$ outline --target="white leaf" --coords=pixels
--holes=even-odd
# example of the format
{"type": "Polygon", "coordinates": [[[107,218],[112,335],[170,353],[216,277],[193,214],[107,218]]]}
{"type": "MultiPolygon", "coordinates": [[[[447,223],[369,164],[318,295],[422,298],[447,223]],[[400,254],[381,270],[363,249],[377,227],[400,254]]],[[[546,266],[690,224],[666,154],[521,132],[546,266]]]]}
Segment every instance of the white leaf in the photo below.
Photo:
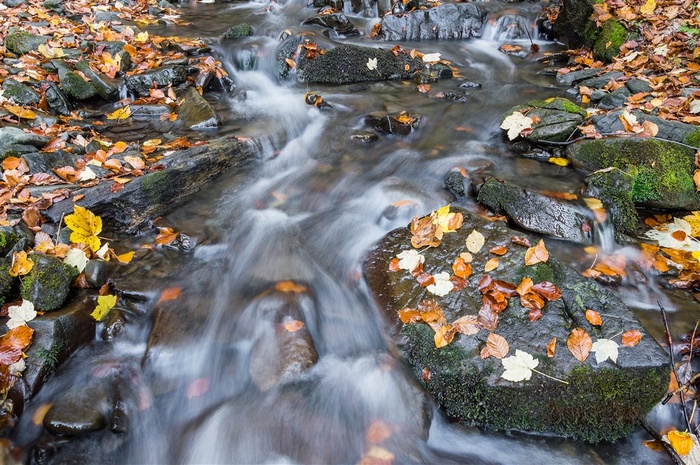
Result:
{"type": "Polygon", "coordinates": [[[618,344],[610,339],[599,339],[592,344],[591,351],[595,352],[596,362],[600,363],[604,361],[609,358],[613,362],[617,362],[618,352],[618,344]]]}
{"type": "Polygon", "coordinates": [[[415,250],[411,249],[412,250],[407,250],[400,253],[396,256],[400,259],[398,263],[398,268],[411,272],[420,264],[424,263],[425,257],[419,253],[415,250]]]}
{"type": "Polygon", "coordinates": [[[366,64],[366,65],[369,70],[376,70],[378,66],[378,62],[377,58],[370,58],[366,64]]]}
{"type": "Polygon", "coordinates": [[[21,305],[8,307],[8,315],[10,319],[7,323],[7,327],[11,329],[18,326],[25,325],[27,321],[33,320],[37,315],[32,302],[27,300],[23,300],[21,305]]]}
{"type": "Polygon", "coordinates": [[[20,374],[25,370],[26,366],[26,364],[23,358],[20,358],[18,361],[8,366],[11,375],[18,377],[22,375],[20,374]]]}
{"type": "Polygon", "coordinates": [[[97,252],[95,252],[98,257],[102,259],[105,259],[105,257],[109,249],[109,243],[106,242],[97,252]]]}
{"type": "Polygon", "coordinates": [[[81,272],[85,269],[88,259],[83,250],[76,248],[71,248],[66,254],[66,256],[62,262],[75,267],[81,272]]]}
{"type": "Polygon", "coordinates": [[[666,247],[679,250],[683,250],[693,252],[700,251],[700,242],[691,238],[692,229],[690,225],[686,220],[679,218],[674,218],[674,222],[662,226],[663,229],[653,229],[646,232],[645,236],[650,239],[657,241],[660,247],[666,247]]]}
{"type": "Polygon", "coordinates": [[[629,124],[631,126],[638,124],[637,117],[630,113],[625,109],[622,114],[622,116],[629,124]]]}
{"type": "Polygon", "coordinates": [[[78,181],[88,181],[96,178],[97,177],[95,173],[93,172],[89,166],[86,166],[80,173],[78,177],[78,181]]]}
{"type": "Polygon", "coordinates": [[[700,100],[692,100],[689,104],[689,112],[692,114],[696,114],[700,113],[700,100]]]}
{"type": "Polygon", "coordinates": [[[517,382],[529,380],[532,374],[532,370],[538,366],[539,361],[533,358],[530,354],[517,349],[515,355],[501,359],[505,370],[501,377],[509,381],[517,382]]]}
{"type": "Polygon", "coordinates": [[[430,63],[441,61],[440,60],[441,53],[431,53],[429,54],[423,54],[422,58],[423,62],[430,63]]]}
{"type": "Polygon", "coordinates": [[[442,272],[437,274],[433,275],[434,281],[435,279],[435,284],[428,285],[426,289],[430,292],[436,295],[440,296],[444,296],[448,294],[454,287],[453,283],[449,280],[450,275],[446,272],[442,272]]]}
{"type": "Polygon", "coordinates": [[[483,246],[485,242],[485,238],[481,233],[476,230],[473,230],[466,239],[466,247],[470,252],[475,254],[479,252],[483,246]]]}
{"type": "Polygon", "coordinates": [[[515,110],[512,114],[505,118],[500,128],[508,131],[509,140],[515,140],[523,130],[532,128],[533,119],[515,110]]]}

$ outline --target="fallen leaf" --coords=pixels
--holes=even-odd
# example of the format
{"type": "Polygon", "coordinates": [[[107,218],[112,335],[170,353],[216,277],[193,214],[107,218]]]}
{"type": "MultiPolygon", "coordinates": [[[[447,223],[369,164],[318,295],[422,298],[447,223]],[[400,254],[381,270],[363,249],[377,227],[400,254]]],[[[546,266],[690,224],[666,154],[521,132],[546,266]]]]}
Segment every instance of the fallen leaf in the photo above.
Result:
{"type": "Polygon", "coordinates": [[[158,305],[164,302],[178,299],[181,293],[181,287],[171,287],[162,290],[159,298],[155,305],[158,305]]]}
{"type": "Polygon", "coordinates": [[[630,330],[622,333],[622,345],[628,347],[633,347],[637,345],[640,341],[642,337],[642,333],[638,330],[630,330]]]}
{"type": "Polygon", "coordinates": [[[677,430],[673,430],[668,432],[665,436],[668,442],[678,454],[682,455],[686,455],[690,452],[694,445],[694,442],[692,438],[690,433],[686,432],[681,432],[677,430]]]}
{"type": "Polygon", "coordinates": [[[509,350],[509,344],[505,338],[493,332],[488,335],[486,346],[488,350],[489,355],[494,357],[498,359],[502,359],[508,354],[509,350]]]}
{"type": "Polygon", "coordinates": [[[483,235],[477,230],[473,230],[466,238],[466,246],[469,251],[470,252],[475,254],[479,252],[485,243],[485,239],[483,235]]]}
{"type": "Polygon", "coordinates": [[[22,356],[22,352],[28,347],[31,342],[33,333],[33,329],[26,325],[22,325],[11,329],[4,335],[0,339],[0,364],[8,366],[18,361],[22,356]]]}
{"type": "Polygon", "coordinates": [[[538,263],[547,262],[549,258],[549,254],[545,246],[543,239],[541,239],[536,246],[528,248],[525,254],[525,265],[534,265],[538,263]]]}
{"type": "Polygon", "coordinates": [[[506,130],[509,140],[513,140],[517,138],[523,130],[531,129],[533,122],[532,118],[528,117],[515,110],[512,114],[505,118],[499,128],[506,130]]]}
{"type": "Polygon", "coordinates": [[[26,325],[26,322],[33,320],[37,315],[37,313],[32,302],[27,300],[22,300],[21,305],[10,306],[8,309],[8,315],[10,319],[6,323],[7,327],[11,329],[22,325],[26,325]]]}
{"type": "Polygon", "coordinates": [[[617,361],[619,347],[617,343],[609,339],[601,339],[592,344],[591,351],[595,352],[596,363],[601,363],[609,358],[613,362],[617,361]]]}
{"type": "Polygon", "coordinates": [[[581,328],[574,328],[571,333],[567,341],[567,346],[574,357],[583,363],[588,357],[592,347],[592,341],[589,334],[581,328]]]}
{"type": "Polygon", "coordinates": [[[494,270],[498,268],[499,266],[499,262],[498,258],[493,258],[489,259],[485,264],[484,269],[485,272],[489,272],[494,270]]]}
{"type": "Polygon", "coordinates": [[[602,319],[599,313],[593,310],[589,309],[587,309],[585,313],[585,316],[588,321],[593,325],[598,326],[602,325],[602,319]]]}
{"type": "Polygon", "coordinates": [[[477,321],[477,315],[466,315],[456,320],[452,323],[452,327],[458,332],[462,334],[468,335],[472,335],[476,334],[481,330],[481,326],[477,321]]]}
{"type": "Polygon", "coordinates": [[[466,279],[470,277],[472,273],[472,268],[470,264],[465,262],[464,258],[460,256],[455,261],[452,266],[453,272],[458,278],[466,279]]]}
{"type": "Polygon", "coordinates": [[[108,120],[121,120],[129,118],[131,115],[131,109],[129,105],[127,105],[114,111],[106,115],[108,120]]]}
{"type": "Polygon", "coordinates": [[[557,338],[553,337],[547,345],[547,356],[552,359],[555,355],[557,338]]]}
{"type": "Polygon", "coordinates": [[[28,257],[25,251],[13,252],[12,263],[10,269],[8,270],[8,274],[13,277],[23,276],[29,273],[32,269],[34,265],[33,261],[28,257]]]}
{"type": "Polygon", "coordinates": [[[649,16],[653,14],[655,9],[656,9],[657,5],[655,0],[647,0],[640,8],[640,13],[645,16],[649,16]]]}
{"type": "Polygon", "coordinates": [[[376,58],[370,58],[366,64],[367,67],[370,71],[377,70],[378,64],[378,59],[376,58]]]}
{"type": "Polygon", "coordinates": [[[506,254],[508,250],[508,248],[504,246],[500,245],[499,246],[495,246],[488,251],[491,253],[500,256],[502,256],[506,254]]]}
{"type": "Polygon", "coordinates": [[[425,257],[414,249],[409,249],[411,250],[406,250],[398,254],[399,261],[397,265],[398,268],[411,272],[424,263],[425,257]]]}
{"type": "Polygon", "coordinates": [[[433,294],[440,296],[444,296],[453,290],[454,286],[450,279],[449,274],[445,272],[441,272],[434,275],[433,276],[435,283],[427,286],[426,289],[433,294]]]}
{"type": "Polygon", "coordinates": [[[74,205],[74,214],[67,215],[64,219],[65,223],[71,231],[70,240],[74,243],[78,243],[86,245],[93,251],[97,251],[100,247],[100,240],[97,236],[102,230],[102,221],[100,217],[95,215],[90,211],[78,205],[74,205]]]}
{"type": "Polygon", "coordinates": [[[117,295],[105,295],[103,296],[98,296],[97,302],[98,303],[95,309],[90,315],[97,321],[102,320],[107,313],[115,306],[117,299],[117,295]]]}
{"type": "Polygon", "coordinates": [[[299,320],[294,319],[290,319],[283,322],[283,327],[285,331],[292,333],[294,333],[300,330],[305,326],[303,322],[299,320]]]}
{"type": "Polygon", "coordinates": [[[88,258],[83,250],[79,248],[71,248],[66,254],[66,256],[63,261],[65,263],[69,265],[77,268],[79,272],[83,272],[88,262],[88,258]]]}
{"type": "Polygon", "coordinates": [[[436,348],[441,348],[449,345],[452,341],[456,333],[456,331],[448,324],[439,327],[434,335],[434,341],[436,348]]]}
{"type": "Polygon", "coordinates": [[[159,233],[154,241],[158,245],[166,245],[171,243],[179,237],[180,233],[175,231],[169,227],[159,227],[159,233]]]}
{"type": "Polygon", "coordinates": [[[570,162],[567,158],[555,157],[550,157],[548,160],[549,162],[558,166],[564,167],[569,166],[570,162]]]}
{"type": "Polygon", "coordinates": [[[439,53],[432,53],[428,54],[423,54],[422,58],[423,62],[430,63],[432,63],[440,61],[440,58],[441,54],[439,53]]]}
{"type": "Polygon", "coordinates": [[[409,308],[407,307],[402,309],[398,313],[399,319],[405,324],[409,324],[421,321],[421,312],[415,309],[409,308]]]}
{"type": "Polygon", "coordinates": [[[308,288],[305,286],[288,280],[286,281],[280,281],[275,284],[275,288],[277,291],[290,293],[297,294],[308,292],[308,288]]]}
{"type": "Polygon", "coordinates": [[[539,361],[533,358],[530,354],[517,349],[515,355],[502,359],[502,363],[505,370],[501,377],[509,381],[515,382],[531,380],[532,370],[538,366],[539,361]]]}
{"type": "Polygon", "coordinates": [[[43,426],[43,420],[46,414],[50,409],[54,405],[50,401],[49,403],[45,403],[37,407],[32,415],[32,423],[37,426],[43,426]]]}

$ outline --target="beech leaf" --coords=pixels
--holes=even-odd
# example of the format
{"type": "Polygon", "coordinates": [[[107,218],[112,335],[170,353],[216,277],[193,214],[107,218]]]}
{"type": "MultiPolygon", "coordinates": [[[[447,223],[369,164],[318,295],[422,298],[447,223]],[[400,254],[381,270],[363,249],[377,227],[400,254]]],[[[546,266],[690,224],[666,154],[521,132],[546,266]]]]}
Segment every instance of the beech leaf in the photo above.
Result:
{"type": "Polygon", "coordinates": [[[589,334],[581,328],[574,328],[571,333],[567,341],[567,346],[574,357],[583,363],[589,355],[592,347],[592,341],[589,334]]]}
{"type": "Polygon", "coordinates": [[[637,345],[640,341],[642,337],[642,333],[638,330],[630,330],[622,333],[622,345],[628,347],[633,347],[637,345]]]}
{"type": "Polygon", "coordinates": [[[593,325],[598,326],[602,325],[602,319],[599,313],[593,310],[587,309],[585,313],[585,316],[588,321],[593,325]]]}
{"type": "Polygon", "coordinates": [[[466,246],[469,251],[470,252],[475,254],[479,252],[485,243],[485,239],[483,235],[477,230],[473,230],[466,238],[466,246]]]}
{"type": "Polygon", "coordinates": [[[549,254],[545,246],[543,239],[542,239],[533,247],[528,248],[525,254],[525,265],[534,265],[538,263],[547,262],[549,258],[549,254]]]}
{"type": "Polygon", "coordinates": [[[495,333],[490,333],[488,337],[486,346],[488,350],[489,355],[494,357],[498,359],[502,359],[508,354],[509,350],[509,344],[505,338],[495,333]]]}

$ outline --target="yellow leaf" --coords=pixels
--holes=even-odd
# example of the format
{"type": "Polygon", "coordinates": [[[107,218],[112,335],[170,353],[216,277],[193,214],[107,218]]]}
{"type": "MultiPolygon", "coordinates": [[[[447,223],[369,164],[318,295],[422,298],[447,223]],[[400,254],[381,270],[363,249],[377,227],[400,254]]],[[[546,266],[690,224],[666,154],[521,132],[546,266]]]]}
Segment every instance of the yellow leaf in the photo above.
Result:
{"type": "Polygon", "coordinates": [[[16,116],[20,118],[27,119],[35,119],[37,115],[33,111],[22,107],[17,105],[6,103],[4,106],[5,109],[16,116]]]}
{"type": "Polygon", "coordinates": [[[647,0],[645,4],[641,6],[640,11],[640,13],[646,16],[653,14],[654,10],[655,10],[657,5],[655,0],[647,0]]]}
{"type": "Polygon", "coordinates": [[[432,216],[433,218],[433,222],[441,229],[443,233],[454,232],[462,226],[463,218],[462,213],[450,213],[450,205],[447,205],[435,211],[432,216]]]}
{"type": "Polygon", "coordinates": [[[139,32],[134,38],[134,42],[139,43],[144,43],[148,41],[149,40],[149,36],[148,32],[139,32]]]}
{"type": "Polygon", "coordinates": [[[700,211],[693,211],[691,215],[687,215],[682,218],[686,220],[691,227],[691,236],[700,236],[700,211]]]}
{"type": "Polygon", "coordinates": [[[668,441],[676,452],[681,455],[687,455],[690,451],[694,444],[691,435],[687,432],[681,432],[677,430],[673,430],[667,433],[668,441]]]}
{"type": "Polygon", "coordinates": [[[117,299],[116,295],[107,295],[103,296],[99,296],[97,300],[98,304],[94,311],[90,315],[97,321],[102,320],[107,313],[113,308],[116,303],[117,299]]]}
{"type": "Polygon", "coordinates": [[[548,160],[549,162],[562,167],[569,166],[570,162],[567,158],[557,157],[550,157],[548,160]]]}
{"type": "Polygon", "coordinates": [[[107,120],[120,120],[128,118],[131,116],[131,109],[129,105],[127,105],[118,109],[111,113],[107,113],[107,120]]]}
{"type": "Polygon", "coordinates": [[[75,205],[74,208],[74,213],[65,217],[65,223],[71,231],[70,240],[74,243],[78,243],[86,245],[95,253],[100,247],[100,240],[97,236],[102,230],[102,221],[100,217],[95,215],[85,208],[75,205]]]}
{"type": "Polygon", "coordinates": [[[123,254],[117,255],[117,260],[122,263],[129,263],[132,261],[135,251],[131,251],[123,254]]]}
{"type": "Polygon", "coordinates": [[[494,269],[498,268],[499,264],[499,262],[498,258],[493,258],[489,259],[486,263],[484,269],[485,272],[489,272],[494,270],[494,269]]]}
{"type": "Polygon", "coordinates": [[[9,275],[14,277],[21,276],[28,274],[32,269],[34,264],[32,260],[27,257],[27,253],[23,251],[13,253],[12,265],[8,272],[9,275]]]}

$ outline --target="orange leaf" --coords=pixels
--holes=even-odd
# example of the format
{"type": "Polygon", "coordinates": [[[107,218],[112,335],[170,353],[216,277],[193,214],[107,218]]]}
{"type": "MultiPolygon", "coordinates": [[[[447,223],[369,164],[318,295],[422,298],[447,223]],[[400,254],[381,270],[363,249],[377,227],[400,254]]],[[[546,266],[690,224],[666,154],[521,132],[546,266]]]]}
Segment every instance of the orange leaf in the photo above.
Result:
{"type": "Polygon", "coordinates": [[[418,310],[406,307],[406,308],[402,309],[398,312],[400,320],[405,324],[409,324],[421,321],[421,314],[418,310]]]}
{"type": "Polygon", "coordinates": [[[477,315],[466,315],[456,320],[452,323],[452,327],[458,332],[462,334],[469,335],[473,335],[478,333],[481,329],[481,327],[477,321],[477,315]]]}
{"type": "Polygon", "coordinates": [[[13,170],[18,168],[20,164],[21,159],[16,157],[11,156],[6,158],[2,161],[2,168],[5,170],[13,170]]]}
{"type": "Polygon", "coordinates": [[[521,296],[523,296],[530,292],[534,284],[531,278],[527,277],[524,277],[521,282],[516,289],[516,292],[521,296]]]}
{"type": "Polygon", "coordinates": [[[178,237],[180,233],[176,232],[171,228],[166,227],[159,227],[159,233],[154,242],[158,245],[166,245],[172,243],[178,237]]]}
{"type": "Polygon", "coordinates": [[[520,245],[525,246],[530,248],[531,244],[527,238],[519,236],[515,236],[511,237],[511,242],[520,245]]]}
{"type": "Polygon", "coordinates": [[[11,329],[4,335],[0,339],[0,364],[6,365],[10,365],[18,361],[22,355],[22,351],[28,347],[31,342],[33,333],[33,329],[26,325],[22,325],[11,329]]]}
{"type": "Polygon", "coordinates": [[[642,337],[642,333],[637,330],[630,330],[622,333],[622,345],[628,347],[633,347],[637,345],[640,341],[642,337]]]}
{"type": "Polygon", "coordinates": [[[140,170],[145,169],[146,166],[144,161],[142,158],[134,156],[124,156],[124,161],[128,163],[130,165],[135,169],[140,170]]]}
{"type": "Polygon", "coordinates": [[[585,316],[588,321],[593,325],[598,326],[602,325],[602,319],[599,313],[593,310],[589,309],[587,309],[585,313],[585,316]]]}
{"type": "Polygon", "coordinates": [[[672,430],[667,433],[667,437],[669,442],[675,451],[679,454],[683,456],[688,454],[693,447],[694,443],[692,438],[690,434],[686,432],[681,432],[677,430],[672,430]]]}
{"type": "Polygon", "coordinates": [[[489,354],[490,355],[498,359],[501,359],[508,355],[509,349],[509,344],[505,338],[495,333],[490,333],[487,339],[487,346],[489,354]]]}
{"type": "Polygon", "coordinates": [[[276,283],[275,288],[277,291],[298,294],[304,293],[308,291],[308,289],[305,285],[298,284],[292,281],[280,281],[276,283]]]}
{"type": "Polygon", "coordinates": [[[567,341],[567,346],[576,359],[583,363],[589,355],[592,347],[592,341],[590,336],[583,328],[574,328],[571,333],[567,341]]]}
{"type": "Polygon", "coordinates": [[[35,410],[32,416],[32,423],[37,426],[42,426],[44,417],[49,410],[53,405],[53,403],[44,403],[35,410]]]}
{"type": "Polygon", "coordinates": [[[370,424],[367,429],[365,434],[365,438],[368,444],[378,444],[389,438],[392,434],[392,429],[388,424],[381,420],[374,419],[370,424]]]}
{"type": "Polygon", "coordinates": [[[547,281],[543,281],[532,286],[532,290],[538,294],[543,298],[549,301],[557,300],[557,299],[561,298],[562,294],[560,290],[552,283],[547,281]]]}
{"type": "Polygon", "coordinates": [[[451,343],[454,338],[456,331],[449,325],[444,325],[439,327],[434,336],[434,341],[437,348],[444,347],[451,343]]]}
{"type": "Polygon", "coordinates": [[[157,305],[163,302],[170,301],[178,299],[181,293],[181,287],[171,287],[165,289],[161,292],[160,296],[156,304],[157,305]]]}
{"type": "Polygon", "coordinates": [[[28,257],[26,252],[21,251],[19,252],[14,252],[12,260],[12,264],[8,272],[9,275],[15,277],[19,276],[23,276],[29,273],[32,269],[34,265],[33,261],[28,257]]]}
{"type": "Polygon", "coordinates": [[[470,264],[466,263],[463,257],[458,257],[455,261],[452,266],[453,271],[456,276],[460,278],[467,279],[472,273],[472,268],[470,264]]]}
{"type": "Polygon", "coordinates": [[[490,253],[500,256],[502,256],[506,254],[508,250],[508,248],[504,246],[500,245],[494,247],[489,250],[490,253]]]}
{"type": "Polygon", "coordinates": [[[547,262],[549,258],[549,254],[545,246],[543,239],[541,239],[536,246],[528,248],[525,254],[525,265],[534,265],[538,263],[547,262]]]}
{"type": "Polygon", "coordinates": [[[547,345],[547,356],[552,359],[555,355],[557,338],[553,337],[547,345]]]}
{"type": "Polygon", "coordinates": [[[417,91],[421,93],[426,93],[430,91],[431,86],[428,84],[419,84],[416,88],[417,91]]]}
{"type": "Polygon", "coordinates": [[[499,267],[499,262],[498,258],[493,258],[489,259],[486,263],[484,267],[484,271],[487,272],[493,271],[499,267]]]}
{"type": "Polygon", "coordinates": [[[294,319],[290,319],[292,320],[288,320],[283,323],[283,327],[287,332],[294,333],[300,330],[304,327],[304,323],[301,321],[294,319]]]}
{"type": "Polygon", "coordinates": [[[491,331],[495,330],[498,325],[498,319],[499,321],[498,313],[493,310],[489,305],[483,305],[477,315],[477,320],[480,325],[485,329],[491,331]]]}

